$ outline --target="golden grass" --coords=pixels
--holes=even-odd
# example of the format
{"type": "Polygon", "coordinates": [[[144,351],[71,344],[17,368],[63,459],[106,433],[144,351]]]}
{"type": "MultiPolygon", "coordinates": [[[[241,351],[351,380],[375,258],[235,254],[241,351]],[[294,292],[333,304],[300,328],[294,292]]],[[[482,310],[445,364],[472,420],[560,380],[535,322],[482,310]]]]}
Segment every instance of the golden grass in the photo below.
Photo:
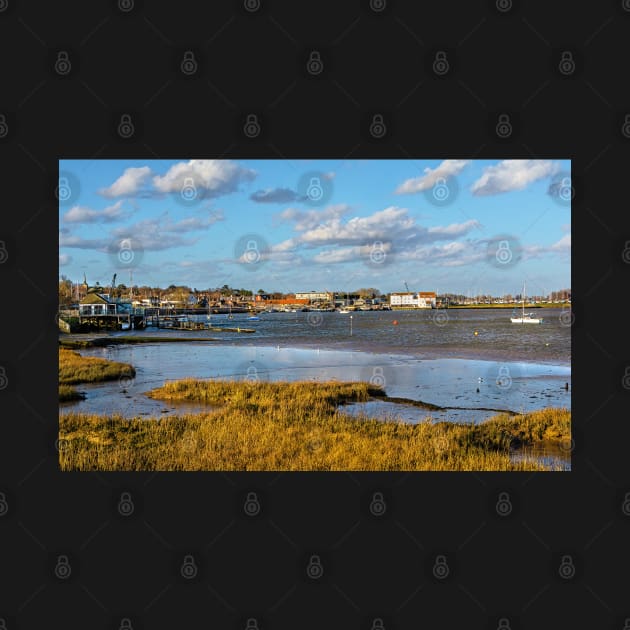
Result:
{"type": "Polygon", "coordinates": [[[85,357],[74,351],[59,347],[59,401],[63,402],[82,399],[83,395],[75,389],[72,385],[81,383],[98,382],[117,379],[123,377],[135,377],[135,369],[131,365],[119,362],[115,362],[96,357],[85,357]]]}
{"type": "Polygon", "coordinates": [[[59,401],[63,402],[75,400],[79,400],[85,397],[73,387],[69,385],[59,385],[59,401]]]}
{"type": "Polygon", "coordinates": [[[558,409],[519,416],[499,416],[482,425],[467,425],[426,420],[416,425],[405,424],[392,418],[384,421],[363,416],[351,418],[336,408],[341,402],[367,401],[376,388],[366,383],[328,383],[294,382],[255,383],[228,381],[203,381],[188,379],[167,384],[149,394],[154,398],[205,403],[217,408],[204,413],[152,419],[134,419],[70,413],[60,417],[60,437],[66,441],[66,448],[60,452],[61,470],[311,470],[330,471],[353,470],[396,471],[427,470],[547,470],[543,466],[531,461],[511,461],[509,447],[516,440],[533,445],[560,431],[563,440],[570,429],[570,412],[558,409]]]}
{"type": "Polygon", "coordinates": [[[69,349],[59,348],[59,385],[69,385],[81,383],[97,382],[135,376],[135,370],[132,365],[96,357],[87,357],[69,349]]]}

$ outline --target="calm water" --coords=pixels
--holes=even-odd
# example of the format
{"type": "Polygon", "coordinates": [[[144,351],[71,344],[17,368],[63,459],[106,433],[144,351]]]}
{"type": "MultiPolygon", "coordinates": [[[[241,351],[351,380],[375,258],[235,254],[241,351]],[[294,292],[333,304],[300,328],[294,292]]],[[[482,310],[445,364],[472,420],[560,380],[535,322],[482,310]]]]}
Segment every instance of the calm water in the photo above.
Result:
{"type": "MultiPolygon", "coordinates": [[[[381,401],[345,405],[340,410],[353,416],[365,412],[372,416],[416,423],[427,417],[458,422],[479,422],[503,410],[525,412],[547,407],[571,407],[571,347],[570,328],[561,324],[562,309],[535,309],[536,316],[545,318],[541,325],[519,325],[510,323],[511,310],[455,310],[442,311],[356,312],[351,315],[330,312],[266,313],[257,321],[248,320],[245,314],[211,316],[211,325],[254,328],[253,334],[207,331],[171,331],[167,330],[125,331],[114,335],[166,336],[208,338],[208,342],[121,345],[80,350],[82,354],[131,363],[137,369],[134,380],[77,386],[88,396],[84,401],[60,404],[60,413],[77,412],[149,417],[203,411],[203,406],[148,399],[144,393],[168,381],[186,377],[246,379],[250,381],[277,380],[361,380],[384,386],[388,395],[426,402],[448,408],[441,411],[427,411],[417,407],[381,401]]],[[[530,457],[570,469],[568,453],[520,453],[514,457],[530,457]]],[[[195,318],[207,322],[206,314],[195,318]]]]}
{"type": "MultiPolygon", "coordinates": [[[[159,333],[180,336],[208,336],[228,342],[304,347],[316,347],[332,349],[349,349],[407,354],[421,358],[482,358],[500,361],[525,361],[569,365],[571,358],[571,328],[563,325],[560,316],[564,311],[559,308],[541,308],[531,310],[544,319],[542,324],[519,325],[510,323],[511,309],[462,309],[403,311],[360,311],[349,314],[334,312],[263,313],[258,321],[247,320],[247,314],[234,314],[231,320],[225,315],[212,315],[210,322],[218,326],[236,326],[254,328],[256,332],[251,334],[203,331],[187,332],[160,330],[159,333]]],[[[145,335],[147,331],[127,331],[117,334],[132,334],[145,335]]],[[[206,315],[193,316],[199,321],[208,321],[206,315]]]]}

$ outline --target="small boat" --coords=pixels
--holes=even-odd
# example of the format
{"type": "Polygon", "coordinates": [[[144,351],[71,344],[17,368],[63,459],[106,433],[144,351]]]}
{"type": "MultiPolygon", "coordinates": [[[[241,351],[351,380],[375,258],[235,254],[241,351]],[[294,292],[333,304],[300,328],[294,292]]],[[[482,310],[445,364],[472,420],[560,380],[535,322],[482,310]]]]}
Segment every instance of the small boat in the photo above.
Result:
{"type": "Polygon", "coordinates": [[[526,313],[524,308],[525,304],[525,284],[523,285],[522,304],[522,313],[521,317],[511,317],[511,323],[524,324],[538,324],[542,323],[543,319],[535,317],[533,313],[526,313]]]}
{"type": "Polygon", "coordinates": [[[260,317],[256,316],[250,316],[246,319],[253,321],[259,321],[260,319],[260,317]]]}
{"type": "Polygon", "coordinates": [[[129,330],[130,328],[130,323],[128,322],[121,322],[121,330],[129,330]]]}
{"type": "Polygon", "coordinates": [[[341,314],[347,314],[351,312],[347,309],[340,309],[338,312],[341,314]]]}

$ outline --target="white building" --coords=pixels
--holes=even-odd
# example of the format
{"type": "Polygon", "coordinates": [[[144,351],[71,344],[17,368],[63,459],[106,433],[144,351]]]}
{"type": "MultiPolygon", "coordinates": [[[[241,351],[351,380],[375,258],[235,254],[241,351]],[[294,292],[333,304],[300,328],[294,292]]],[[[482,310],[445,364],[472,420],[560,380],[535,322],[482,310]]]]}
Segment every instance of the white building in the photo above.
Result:
{"type": "Polygon", "coordinates": [[[411,292],[404,292],[402,293],[392,293],[390,296],[390,306],[395,307],[420,308],[436,308],[436,292],[419,292],[415,293],[411,292]]]}
{"type": "Polygon", "coordinates": [[[309,292],[295,293],[295,298],[300,300],[305,299],[313,301],[333,301],[335,295],[331,292],[323,292],[311,291],[309,292]]]}

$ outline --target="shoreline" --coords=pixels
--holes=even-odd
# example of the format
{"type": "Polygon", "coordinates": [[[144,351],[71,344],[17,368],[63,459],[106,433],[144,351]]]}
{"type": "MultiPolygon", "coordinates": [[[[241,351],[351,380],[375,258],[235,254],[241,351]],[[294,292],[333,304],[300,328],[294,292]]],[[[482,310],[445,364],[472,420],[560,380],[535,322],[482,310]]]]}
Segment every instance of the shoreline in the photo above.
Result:
{"type": "Polygon", "coordinates": [[[411,351],[401,352],[401,349],[395,347],[389,350],[377,345],[372,349],[349,342],[342,342],[318,344],[299,341],[285,345],[268,341],[259,343],[252,342],[238,343],[212,337],[195,337],[191,338],[170,336],[152,338],[148,335],[127,335],[105,334],[97,337],[89,336],[79,339],[58,338],[60,347],[83,349],[112,346],[170,343],[212,343],[212,347],[235,348],[252,348],[268,350],[280,349],[354,353],[358,352],[363,354],[382,355],[403,360],[415,360],[420,361],[443,360],[481,361],[510,364],[522,364],[554,367],[571,368],[571,361],[563,362],[544,360],[533,360],[529,357],[505,357],[500,354],[484,353],[473,354],[465,351],[440,352],[434,347],[415,352],[411,351]]]}

